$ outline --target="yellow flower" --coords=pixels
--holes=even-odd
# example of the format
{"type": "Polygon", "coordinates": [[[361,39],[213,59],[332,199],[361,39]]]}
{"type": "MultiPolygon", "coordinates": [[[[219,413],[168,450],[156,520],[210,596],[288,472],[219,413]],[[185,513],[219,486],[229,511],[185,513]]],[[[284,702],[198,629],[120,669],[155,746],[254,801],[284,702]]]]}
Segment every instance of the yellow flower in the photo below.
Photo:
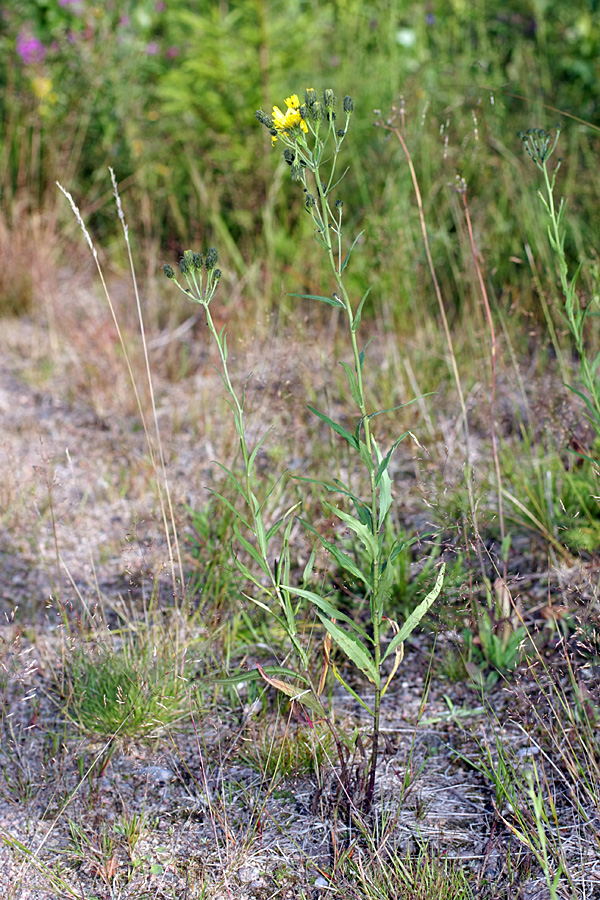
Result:
{"type": "MultiPolygon", "coordinates": [[[[300,128],[305,134],[309,131],[306,123],[302,118],[299,111],[300,103],[298,96],[294,94],[285,99],[287,109],[284,114],[278,106],[274,106],[272,116],[275,129],[281,133],[288,135],[295,128],[300,128]]],[[[277,141],[277,137],[272,135],[272,144],[277,141]]]]}

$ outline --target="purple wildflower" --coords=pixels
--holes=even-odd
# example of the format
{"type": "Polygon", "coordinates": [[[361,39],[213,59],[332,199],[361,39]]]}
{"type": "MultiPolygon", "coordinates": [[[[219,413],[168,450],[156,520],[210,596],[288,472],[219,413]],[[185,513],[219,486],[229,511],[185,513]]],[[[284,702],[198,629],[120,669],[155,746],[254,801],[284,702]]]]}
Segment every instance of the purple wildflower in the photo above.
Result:
{"type": "Polygon", "coordinates": [[[160,12],[164,12],[167,8],[166,3],[164,0],[158,0],[158,2],[156,2],[155,7],[156,11],[160,12]]]}
{"type": "Polygon", "coordinates": [[[436,18],[434,14],[430,13],[428,14],[427,14],[425,18],[426,22],[427,25],[431,26],[435,24],[436,18]]]}
{"type": "Polygon", "coordinates": [[[44,60],[47,52],[45,46],[35,37],[22,30],[17,37],[16,44],[17,52],[26,65],[42,63],[44,60]]]}
{"type": "Polygon", "coordinates": [[[157,42],[152,42],[147,44],[145,49],[146,55],[153,56],[157,54],[159,50],[159,46],[157,42]]]}
{"type": "Polygon", "coordinates": [[[170,46],[165,53],[166,58],[173,59],[180,55],[180,49],[176,46],[170,46]]]}

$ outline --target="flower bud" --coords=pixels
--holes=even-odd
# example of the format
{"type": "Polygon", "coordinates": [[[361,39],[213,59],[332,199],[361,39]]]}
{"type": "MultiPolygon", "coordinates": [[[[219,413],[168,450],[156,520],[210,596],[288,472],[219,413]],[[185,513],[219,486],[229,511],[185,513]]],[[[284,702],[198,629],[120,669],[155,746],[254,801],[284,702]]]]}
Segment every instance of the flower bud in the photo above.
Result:
{"type": "Polygon", "coordinates": [[[290,165],[292,165],[294,161],[295,157],[294,151],[290,148],[286,147],[283,151],[283,157],[286,162],[290,165]]]}
{"type": "Polygon", "coordinates": [[[305,90],[305,100],[306,106],[310,108],[313,106],[317,99],[315,90],[311,88],[305,90]]]}
{"type": "Polygon", "coordinates": [[[213,276],[215,281],[218,281],[222,276],[222,271],[218,268],[214,270],[213,276]]]}
{"type": "Polygon", "coordinates": [[[274,125],[273,118],[261,109],[260,109],[255,112],[255,116],[259,122],[269,129],[273,129],[274,125]]]}
{"type": "Polygon", "coordinates": [[[335,106],[336,100],[333,89],[326,89],[324,92],[323,99],[324,105],[327,110],[331,109],[335,106]]]}
{"type": "Polygon", "coordinates": [[[207,271],[214,269],[218,260],[218,252],[215,247],[211,247],[208,252],[206,256],[205,265],[207,271]]]}
{"type": "Polygon", "coordinates": [[[176,276],[175,275],[174,269],[170,265],[166,264],[163,266],[163,270],[165,275],[168,279],[172,279],[176,276]]]}
{"type": "Polygon", "coordinates": [[[323,106],[319,101],[315,101],[312,105],[311,110],[312,116],[314,121],[318,123],[322,121],[324,116],[323,106]]]}
{"type": "Polygon", "coordinates": [[[193,272],[195,269],[195,264],[194,257],[195,255],[192,250],[185,250],[183,258],[186,264],[188,272],[193,272]]]}
{"type": "Polygon", "coordinates": [[[307,193],[307,195],[305,201],[305,205],[307,209],[309,211],[315,207],[316,203],[316,199],[311,193],[307,193]]]}
{"type": "Polygon", "coordinates": [[[343,106],[344,112],[348,115],[352,114],[354,110],[354,106],[353,99],[348,95],[344,97],[343,106]]]}
{"type": "Polygon", "coordinates": [[[201,253],[193,253],[193,268],[197,271],[202,268],[203,259],[201,253]]]}
{"type": "Polygon", "coordinates": [[[187,275],[189,271],[189,267],[188,263],[185,258],[181,258],[183,259],[180,259],[179,264],[180,270],[182,275],[187,275]]]}
{"type": "Polygon", "coordinates": [[[340,211],[343,207],[343,201],[338,199],[335,204],[336,208],[340,211]]]}

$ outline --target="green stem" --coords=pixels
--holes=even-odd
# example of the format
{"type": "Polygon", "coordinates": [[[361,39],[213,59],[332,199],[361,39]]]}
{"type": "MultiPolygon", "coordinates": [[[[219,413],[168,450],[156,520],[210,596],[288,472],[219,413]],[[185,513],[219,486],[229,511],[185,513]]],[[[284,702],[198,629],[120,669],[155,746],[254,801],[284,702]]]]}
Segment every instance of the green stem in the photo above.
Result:
{"type": "MultiPolygon", "coordinates": [[[[320,204],[320,215],[322,227],[322,233],[330,266],[346,313],[354,360],[358,391],[358,405],[364,430],[366,450],[371,460],[368,470],[370,483],[372,528],[374,536],[379,539],[380,533],[377,505],[376,465],[370,421],[365,402],[361,359],[354,324],[354,314],[351,301],[343,281],[341,252],[337,266],[335,259],[331,238],[330,210],[326,194],[320,178],[319,166],[315,164],[313,172],[320,204]]],[[[382,613],[378,599],[379,585],[381,573],[380,555],[378,553],[373,560],[373,576],[371,602],[375,668],[379,674],[381,663],[380,628],[382,613]]],[[[373,799],[378,752],[378,740],[380,724],[381,687],[376,685],[373,722],[373,744],[369,768],[368,782],[365,795],[365,810],[370,809],[373,799]]]]}

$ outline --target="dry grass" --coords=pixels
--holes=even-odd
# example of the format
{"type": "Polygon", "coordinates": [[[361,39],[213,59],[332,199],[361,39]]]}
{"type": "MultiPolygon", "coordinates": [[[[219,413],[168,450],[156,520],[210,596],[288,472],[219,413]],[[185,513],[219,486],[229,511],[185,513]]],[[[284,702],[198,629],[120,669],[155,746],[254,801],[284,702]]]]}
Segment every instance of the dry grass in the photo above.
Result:
{"type": "MultiPolygon", "coordinates": [[[[512,606],[540,647],[537,669],[520,668],[508,685],[489,679],[490,663],[475,622],[489,600],[498,546],[489,486],[489,425],[467,340],[454,339],[467,393],[480,528],[490,529],[478,539],[460,494],[463,457],[459,407],[444,371],[445,346],[426,329],[399,352],[393,334],[379,336],[371,348],[376,381],[367,386],[387,407],[433,389],[437,394],[401,411],[401,427],[410,427],[418,441],[402,444],[396,465],[402,493],[395,514],[408,533],[437,531],[437,549],[455,568],[439,618],[407,650],[404,673],[387,699],[375,813],[369,821],[349,820],[342,809],[329,738],[310,733],[251,672],[255,664],[282,660],[282,636],[244,609],[228,559],[230,523],[208,499],[221,480],[211,460],[231,460],[236,445],[200,320],[173,319],[157,289],[148,335],[154,392],[184,570],[190,585],[204,584],[204,592],[182,596],[173,578],[156,489],[157,475],[130,388],[116,329],[101,295],[70,277],[52,297],[52,317],[44,296],[34,296],[29,318],[5,321],[0,391],[4,414],[1,452],[8,466],[2,489],[3,716],[0,815],[4,886],[12,898],[246,898],[340,896],[366,900],[439,897],[440,884],[452,883],[455,896],[501,898],[545,896],[536,818],[519,760],[535,759],[547,818],[549,873],[564,866],[557,897],[599,897],[598,866],[596,691],[594,647],[585,655],[578,631],[596,639],[598,559],[557,555],[531,528],[515,528],[508,562],[512,606]],[[505,783],[515,799],[506,806],[495,779],[502,752],[505,783]],[[208,511],[194,545],[188,508],[208,511]],[[439,631],[432,680],[426,691],[434,630],[439,631]],[[467,673],[481,673],[486,702],[467,673]],[[139,697],[153,696],[159,709],[140,708],[139,697]],[[215,684],[212,675],[237,675],[229,684],[215,684]]],[[[329,396],[328,369],[336,348],[330,321],[308,324],[304,339],[276,325],[256,340],[241,311],[228,327],[235,377],[246,378],[250,426],[259,434],[265,418],[275,426],[260,464],[267,475],[285,465],[318,478],[335,457],[341,473],[347,462],[306,416],[305,403],[324,396],[343,417],[346,399],[329,396]]],[[[502,442],[519,453],[518,408],[524,401],[534,417],[561,382],[547,371],[539,383],[501,362],[497,402],[504,412],[502,442]]],[[[337,725],[348,735],[350,768],[358,774],[365,762],[360,707],[332,690],[337,725]]],[[[131,312],[132,294],[123,280],[110,287],[134,371],[143,385],[143,350],[131,312]]],[[[415,549],[414,581],[433,542],[429,537],[415,549]]],[[[300,569],[310,549],[299,529],[293,537],[300,569]]],[[[337,580],[323,554],[317,561],[323,579],[337,580]]],[[[492,610],[493,627],[503,634],[502,611],[492,610]]],[[[306,502],[316,510],[319,494],[310,488],[306,502]]],[[[290,482],[280,502],[294,498],[297,487],[290,482]]],[[[398,610],[406,612],[409,596],[397,596],[398,610]]]]}

